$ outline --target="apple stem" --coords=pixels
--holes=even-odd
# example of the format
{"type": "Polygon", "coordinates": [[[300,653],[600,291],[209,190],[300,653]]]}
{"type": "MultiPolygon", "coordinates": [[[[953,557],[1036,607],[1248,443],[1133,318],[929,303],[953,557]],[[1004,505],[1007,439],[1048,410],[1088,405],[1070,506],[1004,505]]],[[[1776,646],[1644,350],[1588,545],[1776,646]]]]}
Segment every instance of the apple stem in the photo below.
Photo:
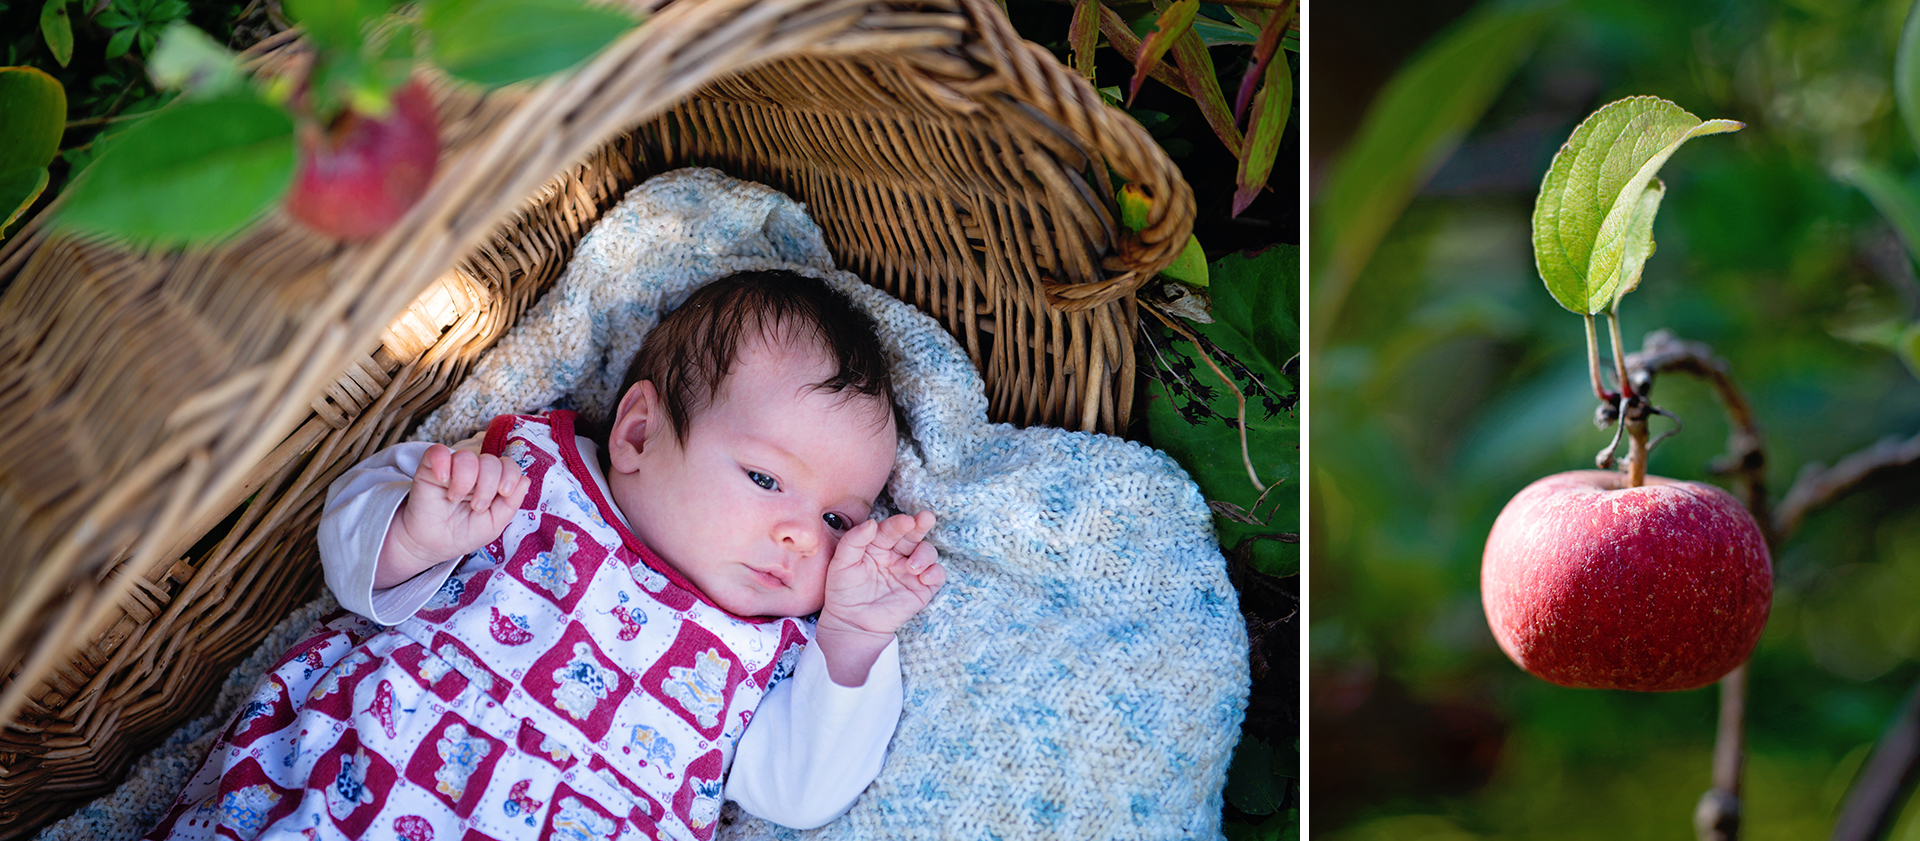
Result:
{"type": "Polygon", "coordinates": [[[1595,323],[1592,314],[1586,314],[1584,318],[1591,384],[1598,399],[1606,403],[1618,403],[1619,395],[1605,388],[1601,375],[1595,323]]]}
{"type": "MultiPolygon", "coordinates": [[[[1616,398],[1618,405],[1617,417],[1629,440],[1629,451],[1623,466],[1626,473],[1625,487],[1636,488],[1645,484],[1649,448],[1648,439],[1648,416],[1653,410],[1643,395],[1636,394],[1628,374],[1618,317],[1616,300],[1615,307],[1608,312],[1609,337],[1613,353],[1616,381],[1621,389],[1616,398]]],[[[1592,319],[1589,315],[1588,320],[1591,347],[1592,319]]],[[[1596,370],[1594,375],[1597,383],[1597,362],[1592,365],[1596,370]]]]}
{"type": "Polygon", "coordinates": [[[1617,300],[1613,309],[1608,312],[1609,333],[1615,365],[1616,381],[1621,390],[1621,396],[1631,401],[1636,395],[1628,376],[1617,314],[1617,300]]]}

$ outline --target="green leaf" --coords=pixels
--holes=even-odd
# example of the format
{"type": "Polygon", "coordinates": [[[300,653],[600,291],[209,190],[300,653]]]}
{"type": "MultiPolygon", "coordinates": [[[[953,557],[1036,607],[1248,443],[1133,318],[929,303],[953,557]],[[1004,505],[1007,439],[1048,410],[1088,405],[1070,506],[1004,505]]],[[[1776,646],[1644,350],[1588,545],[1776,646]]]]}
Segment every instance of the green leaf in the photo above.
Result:
{"type": "Polygon", "coordinates": [[[1887,168],[1873,162],[1855,161],[1836,166],[1835,176],[1860,190],[1898,233],[1910,255],[1920,258],[1920,196],[1910,184],[1887,168]]]}
{"type": "Polygon", "coordinates": [[[73,44],[73,36],[70,16],[67,8],[68,0],[47,0],[41,11],[40,25],[43,36],[56,62],[63,67],[67,66],[72,56],[73,44]]]}
{"type": "Polygon", "coordinates": [[[1621,281],[1609,306],[1616,305],[1619,300],[1638,287],[1646,260],[1654,253],[1655,245],[1652,236],[1652,226],[1664,194],[1664,184],[1656,177],[1644,190],[1631,215],[1619,273],[1621,281]]]}
{"type": "Polygon", "coordinates": [[[148,62],[148,69],[155,82],[162,87],[181,89],[190,98],[210,98],[236,91],[245,85],[246,80],[233,53],[200,30],[185,22],[175,22],[165,30],[155,51],[148,62]]]}
{"type": "Polygon", "coordinates": [[[1315,334],[1323,335],[1337,317],[1352,283],[1416,191],[1451,153],[1465,133],[1480,118],[1533,47],[1550,16],[1546,9],[1484,4],[1423,49],[1394,75],[1368,110],[1355,140],[1342,152],[1326,183],[1319,213],[1309,230],[1319,241],[1311,252],[1315,262],[1315,334]]]}
{"type": "Polygon", "coordinates": [[[1141,46],[1134,58],[1135,72],[1130,83],[1129,102],[1134,97],[1154,66],[1176,42],[1181,35],[1188,33],[1199,6],[1200,0],[1177,0],[1161,12],[1155,22],[1155,29],[1142,39],[1141,46]]]}
{"type": "Polygon", "coordinates": [[[1231,215],[1236,217],[1250,205],[1265,186],[1274,166],[1288,119],[1293,92],[1291,70],[1284,56],[1274,56],[1269,61],[1261,90],[1254,97],[1247,141],[1240,158],[1231,215]]]}
{"type": "Polygon", "coordinates": [[[421,26],[432,35],[432,60],[450,74],[486,86],[501,86],[564,71],[586,60],[639,22],[634,18],[611,7],[588,6],[574,0],[429,0],[425,7],[421,26]]]}
{"type": "Polygon", "coordinates": [[[0,209],[6,210],[6,215],[0,225],[0,235],[4,233],[36,200],[48,184],[49,172],[45,166],[39,167],[24,167],[0,173],[0,209]]]}
{"type": "Polygon", "coordinates": [[[303,25],[316,44],[349,52],[357,53],[364,37],[367,24],[384,16],[391,10],[393,3],[388,0],[285,0],[283,8],[289,17],[303,25]]]}
{"type": "Polygon", "coordinates": [[[1674,104],[1658,97],[1638,96],[1607,104],[1583,121],[1556,154],[1541,187],[1533,213],[1533,240],[1537,268],[1548,290],[1562,306],[1575,313],[1594,314],[1612,306],[1624,282],[1625,248],[1646,191],[1657,172],[1682,144],[1694,137],[1737,130],[1745,126],[1732,120],[1702,120],[1674,104]]]}
{"type": "Polygon", "coordinates": [[[57,80],[43,71],[30,67],[0,67],[0,114],[7,115],[0,123],[0,172],[46,166],[57,153],[67,117],[67,103],[64,89],[57,80]]]}
{"type": "Polygon", "coordinates": [[[1226,44],[1254,44],[1258,39],[1258,32],[1250,33],[1238,26],[1218,21],[1202,16],[1197,16],[1193,22],[1192,29],[1208,47],[1226,44]]]}
{"type": "Polygon", "coordinates": [[[1282,803],[1284,789],[1274,771],[1274,750],[1260,739],[1247,735],[1243,735],[1232,756],[1224,792],[1226,800],[1242,812],[1255,815],[1273,814],[1282,803]]]}
{"type": "Polygon", "coordinates": [[[94,22],[102,27],[109,29],[119,29],[135,25],[136,21],[124,14],[116,7],[108,10],[95,17],[94,22]]]}
{"type": "Polygon", "coordinates": [[[1071,45],[1073,68],[1092,84],[1096,78],[1095,61],[1100,32],[1099,0],[1076,0],[1069,28],[1069,43],[1071,45]]]}
{"type": "MultiPolygon", "coordinates": [[[[1158,384],[1152,388],[1146,413],[1151,443],[1169,453],[1187,470],[1216,511],[1215,523],[1222,546],[1230,550],[1251,536],[1299,533],[1299,429],[1296,385],[1282,371],[1298,350],[1299,247],[1278,244],[1254,254],[1232,254],[1209,265],[1213,323],[1182,326],[1210,345],[1214,360],[1247,396],[1247,450],[1262,483],[1277,486],[1261,501],[1244,464],[1234,396],[1184,339],[1154,349],[1145,360],[1158,384]],[[1261,522],[1249,523],[1221,511],[1227,505],[1261,522]]],[[[1282,577],[1299,571],[1299,546],[1264,539],[1251,544],[1254,569],[1282,577]]]]}
{"type": "Polygon", "coordinates": [[[1899,356],[1910,372],[1916,377],[1920,377],[1920,322],[1915,322],[1908,325],[1902,333],[1897,348],[1899,356]]]}
{"type": "Polygon", "coordinates": [[[294,165],[293,122],[286,113],[253,97],[236,96],[204,101],[180,101],[126,130],[70,188],[58,222],[64,226],[166,244],[209,241],[232,233],[270,208],[286,192],[294,165]]]}
{"type": "Polygon", "coordinates": [[[1244,139],[1235,122],[1234,115],[1222,92],[1210,53],[1197,35],[1188,30],[1175,39],[1172,50],[1187,89],[1215,134],[1236,158],[1241,156],[1245,148],[1244,139]]]}
{"type": "Polygon", "coordinates": [[[118,30],[111,38],[105,50],[105,57],[109,59],[120,57],[128,52],[140,30],[136,27],[130,26],[118,30]]]}
{"type": "Polygon", "coordinates": [[[1909,12],[1901,33],[1896,53],[1894,71],[1894,89],[1896,104],[1909,136],[1910,143],[1920,150],[1920,6],[1914,6],[1909,12]]]}
{"type": "Polygon", "coordinates": [[[1174,261],[1161,271],[1160,275],[1198,287],[1207,287],[1209,283],[1209,274],[1204,252],[1197,237],[1190,234],[1189,241],[1174,261]]]}

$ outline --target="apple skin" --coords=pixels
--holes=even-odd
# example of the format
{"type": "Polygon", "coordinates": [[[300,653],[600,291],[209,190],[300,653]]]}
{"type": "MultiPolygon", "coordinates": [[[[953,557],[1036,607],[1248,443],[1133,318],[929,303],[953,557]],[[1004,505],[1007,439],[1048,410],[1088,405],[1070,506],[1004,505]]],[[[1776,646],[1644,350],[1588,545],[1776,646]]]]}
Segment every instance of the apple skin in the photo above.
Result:
{"type": "Polygon", "coordinates": [[[1749,513],[1732,495],[1712,485],[1649,476],[1641,488],[1623,488],[1623,476],[1613,471],[1586,470],[1550,475],[1525,488],[1504,507],[1489,535],[1483,558],[1481,588],[1486,617],[1500,646],[1515,663],[1540,678],[1568,687],[1660,691],[1694,689],[1717,681],[1748,658],[1765,624],[1771,601],[1771,563],[1763,536],[1749,513]]]}
{"type": "Polygon", "coordinates": [[[417,79],[395,91],[389,113],[379,120],[348,110],[325,131],[302,132],[300,160],[285,204],[290,214],[309,228],[340,240],[364,240],[384,231],[401,218],[424,193],[438,164],[439,132],[432,100],[417,79]]]}

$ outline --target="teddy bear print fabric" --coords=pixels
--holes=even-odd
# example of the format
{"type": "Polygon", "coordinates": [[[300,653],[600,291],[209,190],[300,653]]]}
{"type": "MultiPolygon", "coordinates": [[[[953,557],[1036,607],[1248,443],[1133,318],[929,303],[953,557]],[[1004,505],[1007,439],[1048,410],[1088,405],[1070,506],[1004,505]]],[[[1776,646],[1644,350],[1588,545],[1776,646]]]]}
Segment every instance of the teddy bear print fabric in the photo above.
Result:
{"type": "Polygon", "coordinates": [[[707,602],[616,523],[575,449],[570,412],[543,417],[504,417],[489,429],[485,451],[512,457],[534,483],[503,537],[468,557],[423,609],[392,629],[344,612],[333,615],[270,672],[151,838],[395,837],[411,841],[476,841],[533,838],[710,840],[718,823],[723,782],[734,748],[765,691],[787,676],[812,630],[804,620],[736,618],[707,602]]]}

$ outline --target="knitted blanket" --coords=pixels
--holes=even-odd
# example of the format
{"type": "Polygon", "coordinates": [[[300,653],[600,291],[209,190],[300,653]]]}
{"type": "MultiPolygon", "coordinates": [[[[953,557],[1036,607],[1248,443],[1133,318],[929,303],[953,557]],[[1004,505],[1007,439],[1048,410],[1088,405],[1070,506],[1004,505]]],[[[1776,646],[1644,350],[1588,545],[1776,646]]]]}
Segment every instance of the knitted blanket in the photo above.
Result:
{"type": "MultiPolygon", "coordinates": [[[[415,437],[451,443],[481,428],[494,415],[560,405],[600,420],[611,411],[625,366],[647,330],[698,285],[736,271],[779,267],[823,278],[871,314],[879,326],[909,430],[887,490],[894,510],[934,510],[940,522],[930,537],[948,570],[948,582],[930,606],[899,632],[906,704],[883,771],[845,816],[817,830],[796,832],[728,807],[720,836],[725,839],[1218,838],[1225,775],[1248,695],[1247,641],[1203,498],[1172,458],[1145,446],[1096,434],[988,423],[982,380],[962,348],[931,318],[833,266],[819,231],[800,204],[775,191],[703,168],[662,174],[635,189],[586,236],[563,277],[505,336],[415,437]]],[[[44,834],[43,838],[100,841],[134,837],[157,818],[200,760],[226,712],[215,710],[155,752],[125,787],[44,834]]],[[[297,632],[296,615],[232,679],[222,701],[229,711],[297,632]]]]}

